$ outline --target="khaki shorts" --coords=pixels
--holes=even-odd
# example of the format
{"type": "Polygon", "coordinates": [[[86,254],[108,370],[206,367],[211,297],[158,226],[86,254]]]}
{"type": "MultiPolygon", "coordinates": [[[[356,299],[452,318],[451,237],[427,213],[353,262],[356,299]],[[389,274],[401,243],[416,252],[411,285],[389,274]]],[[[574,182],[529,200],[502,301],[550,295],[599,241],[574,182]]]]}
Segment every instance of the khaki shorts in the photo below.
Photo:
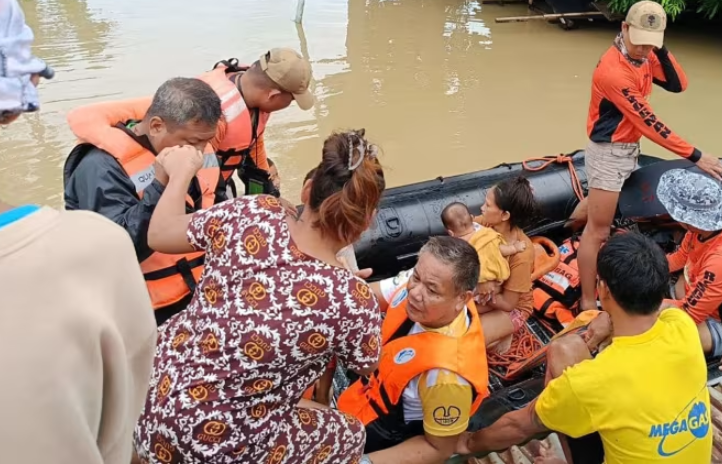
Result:
{"type": "Polygon", "coordinates": [[[635,169],[640,152],[640,147],[638,143],[597,143],[590,141],[585,152],[585,169],[589,188],[615,192],[620,192],[625,181],[635,169]]]}

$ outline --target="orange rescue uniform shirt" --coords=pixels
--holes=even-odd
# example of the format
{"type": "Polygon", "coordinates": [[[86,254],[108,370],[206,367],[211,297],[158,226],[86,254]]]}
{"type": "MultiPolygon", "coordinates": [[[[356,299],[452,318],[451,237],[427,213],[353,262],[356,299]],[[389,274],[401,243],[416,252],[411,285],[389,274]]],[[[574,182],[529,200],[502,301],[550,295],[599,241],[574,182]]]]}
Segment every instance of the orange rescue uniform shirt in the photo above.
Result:
{"type": "Polygon", "coordinates": [[[687,312],[697,324],[703,322],[710,317],[720,321],[719,309],[722,304],[722,231],[704,240],[700,240],[699,234],[687,232],[678,250],[668,256],[670,272],[684,271],[682,276],[685,280],[685,299],[677,300],[673,303],[687,312]]]}
{"type": "Polygon", "coordinates": [[[600,60],[594,72],[592,82],[592,92],[587,124],[588,139],[596,143],[638,143],[643,136],[676,154],[695,163],[701,156],[701,151],[692,146],[674,132],[657,117],[647,100],[652,91],[652,85],[655,84],[671,92],[679,93],[687,88],[687,77],[672,54],[664,47],[650,53],[648,58],[642,65],[633,63],[613,44],[600,60]]]}

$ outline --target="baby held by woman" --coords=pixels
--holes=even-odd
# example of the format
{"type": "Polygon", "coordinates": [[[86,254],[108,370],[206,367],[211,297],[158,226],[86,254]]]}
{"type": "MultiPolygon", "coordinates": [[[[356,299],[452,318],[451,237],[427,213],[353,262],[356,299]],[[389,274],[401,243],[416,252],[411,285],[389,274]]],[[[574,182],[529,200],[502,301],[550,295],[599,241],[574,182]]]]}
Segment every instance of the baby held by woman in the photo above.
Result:
{"type": "Polygon", "coordinates": [[[485,227],[473,221],[473,217],[465,204],[457,201],[446,206],[441,214],[441,219],[445,229],[450,236],[459,238],[468,242],[477,250],[481,264],[481,270],[477,287],[476,302],[482,304],[488,302],[494,295],[500,291],[502,283],[510,277],[510,270],[509,263],[507,258],[526,249],[526,242],[518,241],[508,244],[500,234],[491,228],[485,227]]]}

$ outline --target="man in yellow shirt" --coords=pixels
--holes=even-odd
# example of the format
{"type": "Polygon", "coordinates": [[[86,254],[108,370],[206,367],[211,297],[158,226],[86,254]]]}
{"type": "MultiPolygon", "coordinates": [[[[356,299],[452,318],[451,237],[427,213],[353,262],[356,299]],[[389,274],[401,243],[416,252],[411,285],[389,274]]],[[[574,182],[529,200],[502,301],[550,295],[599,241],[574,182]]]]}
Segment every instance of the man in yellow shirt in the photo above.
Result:
{"type": "MultiPolygon", "coordinates": [[[[577,335],[565,336],[550,345],[546,387],[538,398],[522,409],[506,414],[490,427],[461,437],[457,451],[461,453],[502,450],[544,432],[555,431],[576,438],[598,431],[603,442],[606,464],[693,464],[710,462],[712,443],[712,425],[704,355],[694,322],[683,311],[674,308],[658,311],[666,290],[669,266],[662,250],[650,240],[639,234],[628,233],[613,236],[600,251],[597,262],[599,275],[598,290],[602,306],[611,319],[612,343],[592,359],[586,341],[577,335]]],[[[596,341],[605,336],[596,333],[596,341]]]]}
{"type": "Polygon", "coordinates": [[[442,462],[452,455],[459,437],[467,428],[470,417],[488,394],[488,377],[483,332],[472,298],[479,275],[479,258],[474,248],[461,239],[449,237],[433,237],[422,247],[416,267],[395,280],[384,281],[382,286],[372,285],[386,314],[382,328],[381,360],[375,373],[352,384],[339,398],[338,409],[354,416],[365,425],[367,437],[365,452],[360,464],[434,464],[442,462]]]}

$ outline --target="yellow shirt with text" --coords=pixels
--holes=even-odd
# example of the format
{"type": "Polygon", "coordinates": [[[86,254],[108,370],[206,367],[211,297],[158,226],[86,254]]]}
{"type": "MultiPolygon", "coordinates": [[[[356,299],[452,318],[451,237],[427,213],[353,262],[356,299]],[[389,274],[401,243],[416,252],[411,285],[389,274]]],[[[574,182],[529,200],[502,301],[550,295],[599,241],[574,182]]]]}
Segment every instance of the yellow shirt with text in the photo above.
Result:
{"type": "Polygon", "coordinates": [[[668,309],[661,312],[657,321],[651,329],[640,335],[614,338],[611,345],[593,358],[566,369],[562,375],[548,384],[536,402],[535,410],[542,423],[548,428],[575,438],[599,431],[604,447],[606,464],[647,464],[651,463],[682,464],[709,463],[711,458],[712,430],[709,394],[706,386],[707,376],[706,364],[697,329],[690,317],[679,309],[668,309]]]}

